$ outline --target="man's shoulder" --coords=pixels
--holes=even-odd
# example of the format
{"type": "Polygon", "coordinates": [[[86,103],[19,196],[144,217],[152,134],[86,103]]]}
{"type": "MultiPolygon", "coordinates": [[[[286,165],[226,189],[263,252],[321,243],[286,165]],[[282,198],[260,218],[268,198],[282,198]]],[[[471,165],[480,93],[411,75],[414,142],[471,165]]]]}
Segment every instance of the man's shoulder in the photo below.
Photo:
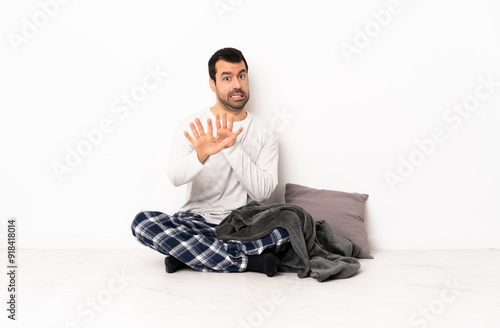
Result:
{"type": "Polygon", "coordinates": [[[277,132],[272,121],[267,120],[260,116],[256,114],[249,112],[248,111],[249,118],[255,130],[263,132],[267,135],[275,135],[278,133],[277,132]]]}

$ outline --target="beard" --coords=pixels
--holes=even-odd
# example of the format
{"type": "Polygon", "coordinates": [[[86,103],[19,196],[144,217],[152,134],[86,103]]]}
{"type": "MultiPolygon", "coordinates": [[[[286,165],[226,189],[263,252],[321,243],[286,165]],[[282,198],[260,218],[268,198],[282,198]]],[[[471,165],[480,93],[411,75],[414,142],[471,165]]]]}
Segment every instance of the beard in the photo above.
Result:
{"type": "Polygon", "coordinates": [[[246,93],[242,90],[240,89],[230,91],[227,95],[223,96],[218,92],[216,93],[219,101],[227,110],[233,112],[238,113],[244,108],[250,97],[250,93],[246,93]],[[244,99],[240,100],[232,100],[231,97],[233,95],[237,93],[244,95],[244,99]]]}

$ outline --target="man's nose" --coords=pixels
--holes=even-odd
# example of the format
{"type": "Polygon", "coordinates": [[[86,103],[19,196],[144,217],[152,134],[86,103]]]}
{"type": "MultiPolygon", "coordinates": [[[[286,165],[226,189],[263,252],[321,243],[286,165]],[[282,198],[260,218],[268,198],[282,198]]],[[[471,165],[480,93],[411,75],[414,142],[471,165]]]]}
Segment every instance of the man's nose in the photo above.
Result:
{"type": "Polygon", "coordinates": [[[237,78],[238,79],[233,79],[233,81],[232,85],[233,89],[239,89],[241,88],[241,84],[239,79],[237,78]]]}

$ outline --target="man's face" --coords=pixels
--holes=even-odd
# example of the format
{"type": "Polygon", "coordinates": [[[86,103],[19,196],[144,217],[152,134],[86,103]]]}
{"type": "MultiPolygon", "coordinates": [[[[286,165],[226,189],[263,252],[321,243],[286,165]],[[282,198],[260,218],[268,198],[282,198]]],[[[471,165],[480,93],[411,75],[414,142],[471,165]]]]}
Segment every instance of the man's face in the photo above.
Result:
{"type": "Polygon", "coordinates": [[[219,103],[224,106],[227,110],[238,113],[244,108],[250,97],[248,79],[246,67],[244,62],[234,63],[227,62],[223,60],[219,60],[216,64],[216,81],[210,80],[211,89],[215,92],[219,103]]]}

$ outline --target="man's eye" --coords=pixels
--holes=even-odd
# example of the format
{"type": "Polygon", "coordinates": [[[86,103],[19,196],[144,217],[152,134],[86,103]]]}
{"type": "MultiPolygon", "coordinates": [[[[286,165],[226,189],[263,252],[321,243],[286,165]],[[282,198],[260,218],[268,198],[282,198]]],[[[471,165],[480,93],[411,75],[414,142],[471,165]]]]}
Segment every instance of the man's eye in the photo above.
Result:
{"type": "Polygon", "coordinates": [[[245,79],[246,77],[246,75],[245,74],[241,74],[240,77],[240,79],[245,79]]]}
{"type": "Polygon", "coordinates": [[[228,81],[231,79],[229,77],[225,77],[224,76],[223,81],[228,81]]]}

